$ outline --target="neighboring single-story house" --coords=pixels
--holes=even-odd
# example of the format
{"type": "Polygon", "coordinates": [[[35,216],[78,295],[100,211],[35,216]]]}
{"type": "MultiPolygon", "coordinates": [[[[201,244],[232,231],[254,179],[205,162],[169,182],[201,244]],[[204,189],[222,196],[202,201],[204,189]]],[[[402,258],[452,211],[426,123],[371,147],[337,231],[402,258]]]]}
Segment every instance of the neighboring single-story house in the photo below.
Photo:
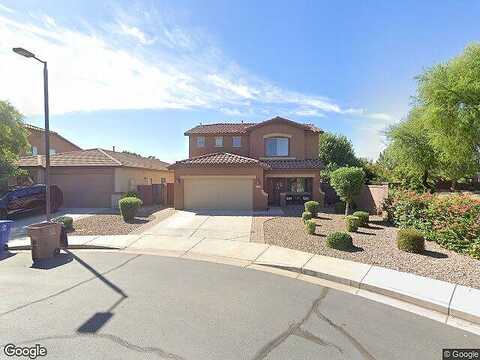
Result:
{"type": "MultiPolygon", "coordinates": [[[[167,183],[173,182],[173,172],[167,169],[168,164],[159,160],[107,150],[93,149],[67,152],[51,155],[50,183],[56,185],[63,191],[64,201],[63,207],[115,207],[122,193],[137,190],[137,185],[145,185],[167,183]]],[[[20,157],[19,167],[28,171],[34,182],[43,184],[45,177],[45,155],[20,157]]]]}

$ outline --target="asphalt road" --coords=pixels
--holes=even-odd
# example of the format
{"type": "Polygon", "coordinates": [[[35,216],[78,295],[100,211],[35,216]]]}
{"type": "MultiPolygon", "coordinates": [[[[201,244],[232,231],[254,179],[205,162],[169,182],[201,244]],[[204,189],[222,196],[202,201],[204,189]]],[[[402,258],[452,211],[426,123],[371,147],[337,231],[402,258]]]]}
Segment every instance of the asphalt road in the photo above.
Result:
{"type": "Polygon", "coordinates": [[[21,347],[39,344],[47,349],[47,356],[38,359],[245,359],[441,359],[441,348],[463,347],[468,348],[480,347],[480,337],[428,319],[359,297],[297,280],[255,270],[190,260],[142,255],[78,251],[72,257],[65,255],[41,269],[32,267],[28,251],[0,260],[0,358],[6,358],[2,349],[9,342],[21,347]]]}

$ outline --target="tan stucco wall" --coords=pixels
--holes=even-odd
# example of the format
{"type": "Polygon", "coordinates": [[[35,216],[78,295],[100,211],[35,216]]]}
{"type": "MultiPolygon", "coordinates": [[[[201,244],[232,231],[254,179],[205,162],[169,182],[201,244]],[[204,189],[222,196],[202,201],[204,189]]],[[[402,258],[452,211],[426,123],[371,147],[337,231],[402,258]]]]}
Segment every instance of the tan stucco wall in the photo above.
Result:
{"type": "Polygon", "coordinates": [[[215,136],[210,136],[198,135],[205,137],[205,147],[197,147],[197,135],[193,135],[189,136],[189,158],[205,154],[219,152],[227,152],[258,159],[265,156],[264,137],[269,135],[280,134],[288,135],[290,139],[290,151],[289,157],[295,158],[300,160],[307,159],[314,159],[318,158],[318,150],[319,134],[288,124],[282,123],[271,123],[254,129],[246,135],[242,135],[242,146],[239,148],[232,148],[232,135],[223,135],[224,143],[224,147],[215,147],[215,136]]]}
{"type": "Polygon", "coordinates": [[[184,179],[181,177],[190,176],[255,176],[252,182],[253,190],[253,205],[255,210],[263,210],[267,208],[267,195],[263,190],[263,168],[200,168],[178,169],[175,170],[174,201],[174,207],[177,209],[184,209],[184,179]]]}
{"type": "Polygon", "coordinates": [[[137,185],[141,185],[160,184],[162,178],[165,178],[166,182],[170,183],[173,182],[173,171],[152,170],[136,168],[115,168],[115,192],[120,193],[120,192],[135,191],[137,185]]]}
{"type": "Polygon", "coordinates": [[[305,159],[305,130],[297,127],[285,124],[277,124],[273,123],[262,126],[251,131],[250,136],[250,157],[257,158],[265,157],[264,137],[276,134],[283,134],[290,135],[289,148],[289,157],[301,160],[305,159]]]}
{"type": "Polygon", "coordinates": [[[223,136],[223,147],[215,147],[215,136],[205,136],[205,147],[197,147],[197,135],[190,135],[189,138],[189,158],[205,154],[217,152],[227,152],[236,154],[244,156],[249,156],[249,138],[245,135],[241,136],[241,147],[232,147],[232,140],[233,136],[239,136],[237,135],[217,135],[219,136],[223,136]]]}
{"type": "Polygon", "coordinates": [[[358,208],[369,212],[372,214],[381,214],[383,210],[383,204],[388,195],[389,187],[387,183],[383,185],[364,185],[359,195],[358,195],[353,199],[358,208]]]}
{"type": "MultiPolygon", "coordinates": [[[[81,150],[78,146],[76,146],[63,139],[56,134],[50,132],[50,148],[55,149],[56,153],[67,152],[81,150]]],[[[45,148],[45,140],[44,133],[39,131],[29,130],[28,140],[29,144],[36,147],[38,151],[38,155],[46,155],[45,148]]]]}

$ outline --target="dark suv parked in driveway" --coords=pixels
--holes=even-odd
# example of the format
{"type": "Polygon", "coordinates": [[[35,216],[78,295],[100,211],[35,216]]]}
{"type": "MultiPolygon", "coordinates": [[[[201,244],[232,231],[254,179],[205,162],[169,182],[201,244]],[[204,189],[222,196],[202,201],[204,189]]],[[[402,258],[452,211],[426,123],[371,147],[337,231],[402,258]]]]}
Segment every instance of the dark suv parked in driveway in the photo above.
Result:
{"type": "MultiPolygon", "coordinates": [[[[14,214],[33,211],[34,210],[44,210],[45,206],[45,194],[46,186],[43,184],[36,184],[38,185],[26,186],[18,186],[12,187],[5,191],[0,191],[0,219],[5,219],[14,214]]],[[[50,195],[52,212],[54,212],[63,204],[63,194],[57,185],[50,185],[50,195]]]]}

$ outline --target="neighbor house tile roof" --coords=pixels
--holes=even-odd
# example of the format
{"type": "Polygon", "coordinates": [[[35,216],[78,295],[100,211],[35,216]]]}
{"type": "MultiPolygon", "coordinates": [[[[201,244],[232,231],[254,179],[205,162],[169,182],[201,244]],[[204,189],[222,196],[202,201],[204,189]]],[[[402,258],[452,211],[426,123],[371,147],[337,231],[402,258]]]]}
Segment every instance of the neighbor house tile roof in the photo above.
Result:
{"type": "Polygon", "coordinates": [[[291,120],[280,117],[276,117],[259,123],[227,123],[205,124],[206,125],[201,124],[193,128],[186,131],[184,135],[189,135],[196,134],[200,135],[231,134],[244,134],[253,129],[274,122],[281,122],[289,124],[295,126],[303,128],[310,131],[317,132],[322,132],[322,130],[312,124],[303,124],[295,122],[291,120]]]}
{"type": "Polygon", "coordinates": [[[261,161],[268,165],[270,169],[274,170],[281,169],[285,170],[292,169],[323,169],[324,165],[322,161],[318,159],[307,159],[305,160],[263,160],[261,161]]]}
{"type": "MultiPolygon", "coordinates": [[[[50,156],[50,160],[51,166],[60,167],[67,167],[90,166],[95,167],[99,166],[104,167],[127,167],[148,169],[161,170],[166,170],[169,164],[156,159],[151,159],[123,153],[100,149],[82,150],[55,154],[50,156]]],[[[35,156],[29,156],[20,158],[18,164],[21,167],[33,167],[38,166],[45,167],[45,155],[37,155],[35,156]]]]}
{"type": "Polygon", "coordinates": [[[192,158],[179,161],[169,166],[169,169],[181,168],[198,167],[254,167],[261,166],[259,167],[269,168],[264,163],[258,160],[247,157],[242,156],[235,154],[223,152],[216,153],[211,153],[192,158]]]}

